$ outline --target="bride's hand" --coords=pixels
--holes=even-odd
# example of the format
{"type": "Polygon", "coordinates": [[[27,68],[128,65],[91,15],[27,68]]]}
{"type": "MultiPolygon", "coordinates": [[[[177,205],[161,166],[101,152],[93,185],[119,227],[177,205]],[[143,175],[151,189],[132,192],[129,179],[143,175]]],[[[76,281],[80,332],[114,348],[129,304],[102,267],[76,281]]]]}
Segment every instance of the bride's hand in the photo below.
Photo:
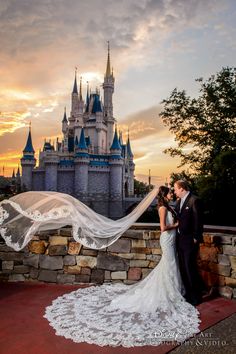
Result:
{"type": "Polygon", "coordinates": [[[175,222],[173,226],[176,227],[180,226],[179,225],[179,222],[177,222],[179,221],[175,222]]]}

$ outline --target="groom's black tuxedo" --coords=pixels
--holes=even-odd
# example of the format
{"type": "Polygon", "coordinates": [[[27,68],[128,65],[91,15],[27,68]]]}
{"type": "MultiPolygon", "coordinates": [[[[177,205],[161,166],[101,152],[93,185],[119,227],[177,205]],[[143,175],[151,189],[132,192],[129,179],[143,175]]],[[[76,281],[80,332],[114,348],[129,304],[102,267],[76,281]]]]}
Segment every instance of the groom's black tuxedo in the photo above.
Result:
{"type": "Polygon", "coordinates": [[[179,223],[178,230],[181,237],[181,243],[187,245],[195,239],[199,242],[202,242],[203,224],[203,215],[201,201],[198,197],[189,193],[182,206],[180,211],[180,205],[181,201],[180,200],[177,202],[176,209],[177,214],[179,223]]]}
{"type": "Polygon", "coordinates": [[[177,231],[177,248],[182,279],[185,287],[186,292],[185,296],[187,301],[188,301],[194,305],[198,304],[201,300],[201,291],[203,287],[203,284],[197,270],[197,255],[199,248],[199,243],[202,242],[203,225],[202,216],[203,214],[202,209],[201,200],[195,196],[189,193],[184,202],[180,211],[180,199],[177,203],[176,208],[179,223],[177,231]],[[193,241],[197,239],[197,244],[193,241]]]}

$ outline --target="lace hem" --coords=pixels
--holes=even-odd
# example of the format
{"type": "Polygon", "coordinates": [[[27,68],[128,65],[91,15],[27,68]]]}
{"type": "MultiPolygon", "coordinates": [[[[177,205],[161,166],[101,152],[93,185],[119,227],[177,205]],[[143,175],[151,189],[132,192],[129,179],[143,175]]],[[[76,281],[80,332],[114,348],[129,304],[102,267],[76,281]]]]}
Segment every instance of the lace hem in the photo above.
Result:
{"type": "MultiPolygon", "coordinates": [[[[71,213],[73,210],[73,208],[69,206],[65,206],[61,207],[53,208],[49,211],[44,213],[42,213],[38,210],[32,211],[33,212],[28,212],[22,209],[19,204],[9,200],[5,200],[0,203],[4,204],[8,204],[10,205],[17,211],[22,215],[26,217],[35,221],[48,221],[54,219],[59,219],[63,217],[68,217],[71,213]]],[[[0,225],[9,215],[6,210],[5,211],[1,205],[0,208],[0,225]]]]}
{"type": "Polygon", "coordinates": [[[19,204],[9,200],[5,200],[1,202],[0,209],[0,234],[3,238],[8,246],[14,248],[15,252],[21,250],[31,239],[33,235],[36,231],[41,222],[44,222],[66,218],[71,214],[73,210],[71,206],[56,207],[47,212],[42,213],[38,210],[28,212],[22,209],[19,204]],[[13,241],[13,234],[10,233],[10,229],[7,224],[8,223],[7,219],[9,218],[10,214],[7,210],[3,208],[3,204],[9,205],[21,215],[25,217],[34,222],[28,229],[23,241],[22,244],[19,244],[18,241],[13,241]],[[7,226],[1,226],[5,224],[7,226]]]}
{"type": "Polygon", "coordinates": [[[184,301],[178,301],[172,305],[170,310],[166,303],[160,304],[158,310],[144,313],[128,312],[124,310],[110,306],[112,300],[124,292],[129,286],[121,284],[104,284],[101,286],[93,286],[75,291],[57,298],[53,301],[52,305],[47,307],[44,317],[47,318],[50,324],[55,329],[56,334],[72,340],[77,343],[85,342],[102,346],[121,346],[125,347],[144,346],[148,345],[157,346],[166,341],[174,341],[181,342],[199,332],[199,324],[198,311],[192,306],[184,301]]]}

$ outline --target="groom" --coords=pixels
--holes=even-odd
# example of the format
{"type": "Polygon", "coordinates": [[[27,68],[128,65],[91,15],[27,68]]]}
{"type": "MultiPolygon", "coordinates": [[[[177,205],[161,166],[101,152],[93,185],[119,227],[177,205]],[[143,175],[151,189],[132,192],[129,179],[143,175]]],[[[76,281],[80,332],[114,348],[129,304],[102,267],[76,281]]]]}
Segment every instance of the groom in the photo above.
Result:
{"type": "Polygon", "coordinates": [[[176,209],[178,216],[179,225],[177,231],[177,250],[179,259],[180,271],[185,289],[185,297],[188,302],[195,306],[201,303],[201,298],[202,282],[197,269],[197,255],[199,248],[199,243],[203,241],[202,235],[203,231],[202,208],[200,199],[193,195],[189,190],[188,184],[183,180],[179,180],[174,183],[174,191],[178,199],[176,209]]]}

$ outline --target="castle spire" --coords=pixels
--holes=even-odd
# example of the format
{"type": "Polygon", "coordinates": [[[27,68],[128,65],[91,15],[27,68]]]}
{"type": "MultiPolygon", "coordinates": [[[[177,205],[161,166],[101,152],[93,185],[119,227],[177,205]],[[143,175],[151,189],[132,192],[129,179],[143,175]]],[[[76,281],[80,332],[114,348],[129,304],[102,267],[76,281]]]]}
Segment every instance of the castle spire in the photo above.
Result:
{"type": "Polygon", "coordinates": [[[20,176],[20,173],[19,164],[18,167],[17,171],[16,176],[20,176]]]}
{"type": "Polygon", "coordinates": [[[62,122],[66,122],[67,123],[66,109],[66,107],[64,107],[64,114],[62,122]]]}
{"type": "Polygon", "coordinates": [[[111,74],[110,57],[110,45],[108,40],[107,44],[108,42],[108,54],[107,61],[106,72],[105,77],[107,78],[112,75],[111,74]]]}
{"type": "Polygon", "coordinates": [[[123,144],[123,139],[122,132],[120,129],[119,134],[119,142],[122,147],[123,144]]]}
{"type": "Polygon", "coordinates": [[[75,143],[76,148],[79,144],[77,135],[76,134],[75,143]]]}
{"type": "Polygon", "coordinates": [[[27,140],[26,145],[23,151],[23,153],[33,153],[34,155],[35,151],[32,144],[31,129],[31,121],[29,124],[29,131],[27,140]]]}
{"type": "Polygon", "coordinates": [[[78,148],[82,150],[86,150],[87,148],[87,146],[84,132],[84,128],[82,126],[81,132],[80,139],[79,143],[78,148]]]}
{"type": "Polygon", "coordinates": [[[71,93],[75,94],[78,94],[77,83],[77,66],[75,69],[75,76],[74,83],[73,92],[71,93]]]}
{"type": "Polygon", "coordinates": [[[128,133],[127,148],[127,153],[128,157],[133,158],[133,154],[131,148],[130,140],[129,135],[129,131],[128,129],[128,133]]]}
{"type": "Polygon", "coordinates": [[[119,141],[117,131],[117,125],[115,128],[115,131],[112,146],[111,144],[110,150],[120,150],[122,149],[120,144],[119,141]]]}
{"type": "Polygon", "coordinates": [[[80,101],[82,101],[82,75],[80,78],[80,84],[79,97],[80,101]]]}
{"type": "Polygon", "coordinates": [[[87,80],[87,89],[86,104],[86,112],[90,111],[89,110],[89,102],[90,104],[89,95],[89,83],[87,80]]]}

